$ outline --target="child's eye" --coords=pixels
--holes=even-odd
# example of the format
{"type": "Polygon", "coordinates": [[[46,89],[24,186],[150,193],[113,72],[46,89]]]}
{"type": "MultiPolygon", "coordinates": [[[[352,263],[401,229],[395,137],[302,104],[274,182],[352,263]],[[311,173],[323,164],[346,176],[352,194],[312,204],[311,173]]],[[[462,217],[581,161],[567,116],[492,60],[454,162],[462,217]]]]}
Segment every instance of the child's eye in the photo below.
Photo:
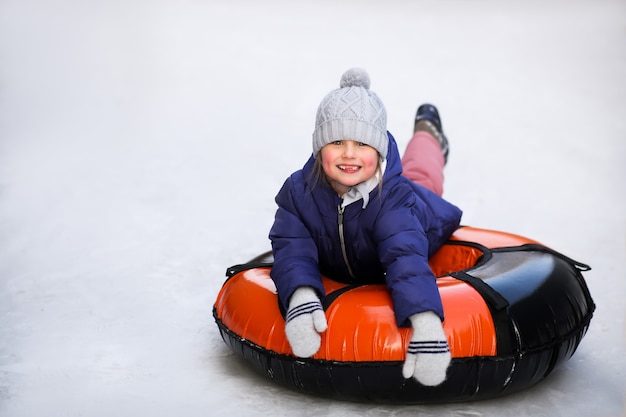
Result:
{"type": "Polygon", "coordinates": [[[368,145],[362,142],[357,142],[358,146],[366,146],[368,145]]]}
{"type": "Polygon", "coordinates": [[[336,140],[332,142],[334,145],[341,145],[342,143],[342,141],[340,140],[336,140]]]}

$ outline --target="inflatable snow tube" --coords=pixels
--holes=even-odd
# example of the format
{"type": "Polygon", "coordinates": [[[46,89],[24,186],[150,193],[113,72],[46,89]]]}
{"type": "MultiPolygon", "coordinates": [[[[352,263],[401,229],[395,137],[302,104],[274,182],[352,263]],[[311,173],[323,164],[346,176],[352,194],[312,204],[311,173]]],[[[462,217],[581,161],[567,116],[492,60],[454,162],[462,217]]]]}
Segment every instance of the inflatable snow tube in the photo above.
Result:
{"type": "Polygon", "coordinates": [[[544,379],[557,367],[573,355],[588,328],[595,306],[581,272],[591,269],[531,240],[512,234],[461,226],[431,260],[431,267],[437,277],[445,314],[444,328],[451,349],[452,359],[445,382],[435,387],[424,387],[413,379],[404,379],[401,370],[410,336],[410,328],[397,328],[389,294],[384,284],[350,285],[323,278],[327,294],[324,306],[329,326],[322,336],[322,347],[312,359],[294,357],[284,333],[284,320],[279,307],[275,286],[270,277],[271,253],[263,255],[248,263],[227,269],[227,279],[217,297],[213,314],[225,343],[260,373],[283,385],[306,393],[343,400],[414,404],[467,401],[491,398],[525,389],[544,379]]]}

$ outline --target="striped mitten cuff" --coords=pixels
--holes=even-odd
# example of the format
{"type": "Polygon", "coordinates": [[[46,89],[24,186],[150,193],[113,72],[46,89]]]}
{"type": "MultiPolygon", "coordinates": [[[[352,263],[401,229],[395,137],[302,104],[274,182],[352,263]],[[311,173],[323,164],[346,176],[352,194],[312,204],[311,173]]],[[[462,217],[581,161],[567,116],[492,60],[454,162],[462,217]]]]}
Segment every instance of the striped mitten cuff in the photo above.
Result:
{"type": "Polygon", "coordinates": [[[435,386],[440,384],[445,380],[447,369],[451,360],[451,356],[446,338],[440,318],[433,311],[428,311],[410,316],[410,320],[413,328],[413,333],[407,351],[405,362],[403,366],[403,375],[406,379],[412,377],[422,384],[428,386],[435,386]]]}
{"type": "Polygon", "coordinates": [[[320,333],[324,332],[327,328],[327,321],[320,300],[312,287],[299,287],[292,295],[289,302],[289,308],[286,317],[285,332],[293,352],[297,357],[311,357],[318,351],[321,343],[321,338],[320,333]]]}

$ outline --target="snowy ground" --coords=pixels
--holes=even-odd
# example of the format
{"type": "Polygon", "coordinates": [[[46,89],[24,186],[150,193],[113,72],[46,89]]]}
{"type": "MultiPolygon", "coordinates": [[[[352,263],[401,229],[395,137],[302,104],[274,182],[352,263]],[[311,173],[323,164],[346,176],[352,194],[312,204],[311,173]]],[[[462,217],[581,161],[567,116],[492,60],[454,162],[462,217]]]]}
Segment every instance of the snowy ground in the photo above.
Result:
{"type": "Polygon", "coordinates": [[[5,416],[341,416],[410,415],[435,416],[622,416],[626,389],[624,271],[626,264],[626,4],[623,0],[329,1],[310,2],[223,0],[114,0],[95,2],[72,0],[0,0],[0,415],[5,416]],[[403,149],[411,132],[414,110],[423,100],[438,104],[451,145],[445,196],[465,210],[464,224],[508,231],[532,237],[594,268],[585,275],[598,307],[589,332],[573,358],[539,385],[521,393],[489,401],[435,406],[380,406],[338,402],[301,395],[256,375],[230,352],[220,337],[210,311],[228,266],[245,261],[270,247],[267,236],[275,208],[273,198],[285,178],[308,158],[315,109],[323,96],[337,85],[341,73],[353,65],[369,70],[373,88],[387,105],[390,129],[403,149]]]}

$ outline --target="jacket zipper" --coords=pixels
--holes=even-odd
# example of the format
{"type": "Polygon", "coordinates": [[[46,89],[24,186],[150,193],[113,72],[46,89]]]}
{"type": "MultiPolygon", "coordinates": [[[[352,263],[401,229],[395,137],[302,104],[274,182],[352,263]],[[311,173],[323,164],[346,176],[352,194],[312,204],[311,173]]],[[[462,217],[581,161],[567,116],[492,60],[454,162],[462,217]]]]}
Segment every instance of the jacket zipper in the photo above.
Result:
{"type": "Polygon", "coordinates": [[[352,279],[356,280],[351,267],[348,260],[346,247],[345,242],[344,229],[343,220],[345,208],[340,204],[338,207],[338,226],[340,242],[343,258],[349,274],[352,279]]]}

